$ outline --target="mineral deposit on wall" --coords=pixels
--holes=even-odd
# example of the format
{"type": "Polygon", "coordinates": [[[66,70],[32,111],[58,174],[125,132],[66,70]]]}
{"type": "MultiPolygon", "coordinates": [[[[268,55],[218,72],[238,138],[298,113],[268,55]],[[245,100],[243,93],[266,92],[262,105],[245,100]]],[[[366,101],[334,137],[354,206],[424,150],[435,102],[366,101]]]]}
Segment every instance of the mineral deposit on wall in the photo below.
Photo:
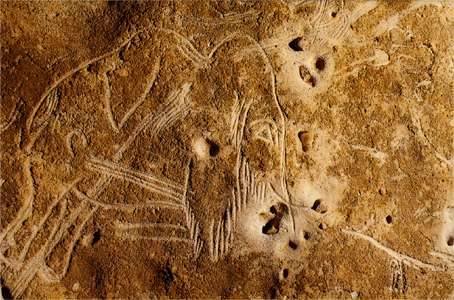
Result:
{"type": "Polygon", "coordinates": [[[454,298],[454,1],[259,0],[89,1],[1,1],[0,204],[0,281],[2,298],[114,298],[153,299],[158,297],[189,298],[454,298]]]}

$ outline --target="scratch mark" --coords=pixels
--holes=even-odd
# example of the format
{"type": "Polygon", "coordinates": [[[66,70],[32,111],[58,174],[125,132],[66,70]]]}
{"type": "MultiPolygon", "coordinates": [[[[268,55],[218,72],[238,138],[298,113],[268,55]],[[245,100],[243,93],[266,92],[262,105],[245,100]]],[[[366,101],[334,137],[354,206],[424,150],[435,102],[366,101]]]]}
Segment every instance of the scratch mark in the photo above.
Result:
{"type": "Polygon", "coordinates": [[[173,182],[166,178],[161,178],[155,175],[127,168],[113,162],[103,161],[93,158],[88,161],[87,166],[88,169],[112,177],[124,180],[138,185],[153,192],[170,198],[176,201],[180,201],[181,197],[183,194],[183,187],[174,182],[173,182]]]}
{"type": "Polygon", "coordinates": [[[66,136],[66,146],[70,155],[73,157],[75,157],[73,146],[73,140],[76,136],[81,142],[83,147],[86,147],[87,145],[87,140],[85,134],[80,130],[77,129],[72,131],[66,136]]]}
{"type": "Polygon", "coordinates": [[[16,103],[14,107],[6,121],[0,123],[0,134],[7,130],[16,120],[19,113],[19,111],[23,105],[23,104],[22,100],[19,104],[16,103]]]}
{"type": "Polygon", "coordinates": [[[426,263],[419,260],[403,254],[401,254],[385,246],[373,238],[364,234],[354,231],[343,229],[342,231],[347,234],[364,240],[368,242],[373,246],[383,251],[391,257],[396,260],[410,267],[417,269],[427,269],[431,271],[437,272],[441,272],[445,271],[445,268],[426,263]]]}

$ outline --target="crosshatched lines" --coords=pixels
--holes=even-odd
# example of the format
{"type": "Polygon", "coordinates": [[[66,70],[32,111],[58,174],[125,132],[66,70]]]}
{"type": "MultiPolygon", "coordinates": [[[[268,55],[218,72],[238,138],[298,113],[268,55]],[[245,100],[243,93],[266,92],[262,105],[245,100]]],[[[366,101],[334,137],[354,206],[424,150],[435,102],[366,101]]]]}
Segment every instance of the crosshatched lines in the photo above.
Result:
{"type": "Polygon", "coordinates": [[[188,97],[191,86],[189,83],[184,83],[180,89],[172,91],[166,101],[158,107],[157,111],[151,113],[145,117],[141,123],[134,130],[114,156],[114,161],[118,160],[122,157],[123,153],[131,144],[140,133],[147,129],[153,134],[150,138],[154,138],[162,129],[167,128],[176,121],[186,115],[189,111],[190,107],[188,97]]]}

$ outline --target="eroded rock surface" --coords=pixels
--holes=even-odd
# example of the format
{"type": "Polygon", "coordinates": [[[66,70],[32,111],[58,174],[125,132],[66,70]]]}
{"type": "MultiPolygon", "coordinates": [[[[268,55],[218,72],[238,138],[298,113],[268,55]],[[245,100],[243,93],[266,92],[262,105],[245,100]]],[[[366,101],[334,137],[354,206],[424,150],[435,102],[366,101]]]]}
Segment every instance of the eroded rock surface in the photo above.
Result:
{"type": "Polygon", "coordinates": [[[250,1],[103,1],[1,2],[1,76],[0,273],[3,298],[209,298],[452,298],[454,294],[454,1],[308,1],[300,0],[250,1]]]}

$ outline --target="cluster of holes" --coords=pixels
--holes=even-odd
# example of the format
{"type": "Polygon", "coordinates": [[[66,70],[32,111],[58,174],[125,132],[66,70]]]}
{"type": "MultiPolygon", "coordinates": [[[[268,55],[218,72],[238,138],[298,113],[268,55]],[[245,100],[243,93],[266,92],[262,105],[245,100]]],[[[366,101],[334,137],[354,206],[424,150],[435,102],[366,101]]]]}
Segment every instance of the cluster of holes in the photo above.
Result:
{"type": "MultiPolygon", "coordinates": [[[[303,81],[315,88],[317,81],[316,79],[303,64],[299,68],[299,74],[303,81]]],[[[290,41],[288,45],[290,49],[294,51],[299,52],[303,51],[302,42],[302,37],[296,37],[290,41]]],[[[317,57],[315,63],[315,68],[319,71],[323,71],[326,67],[326,60],[322,57],[317,57]]],[[[334,18],[337,14],[337,12],[333,12],[332,15],[334,18]]]]}
{"type": "Polygon", "coordinates": [[[280,226],[281,221],[284,216],[284,215],[288,213],[288,206],[283,203],[279,203],[270,207],[270,212],[275,216],[265,224],[262,228],[262,233],[265,234],[269,235],[276,234],[279,232],[280,226]]]}

